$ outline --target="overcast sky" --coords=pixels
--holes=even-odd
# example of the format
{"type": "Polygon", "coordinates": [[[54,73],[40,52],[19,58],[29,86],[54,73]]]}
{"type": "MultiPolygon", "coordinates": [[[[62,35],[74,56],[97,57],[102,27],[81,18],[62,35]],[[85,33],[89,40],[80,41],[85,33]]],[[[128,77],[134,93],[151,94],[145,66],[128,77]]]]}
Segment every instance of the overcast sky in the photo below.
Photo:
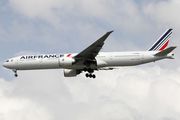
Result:
{"type": "Polygon", "coordinates": [[[180,120],[180,53],[179,47],[180,41],[180,13],[180,0],[85,0],[0,0],[0,64],[2,65],[5,60],[19,55],[26,54],[51,53],[76,53],[80,52],[108,31],[115,30],[105,42],[102,51],[141,51],[146,50],[169,28],[173,28],[173,33],[168,46],[179,46],[174,50],[175,56],[175,60],[164,60],[139,66],[129,67],[124,67],[111,71],[103,71],[95,72],[97,79],[92,79],[86,78],[84,73],[73,78],[64,78],[62,70],[48,70],[26,71],[18,71],[19,77],[14,79],[14,73],[10,70],[6,69],[1,66],[0,73],[0,120],[80,120],[180,120]]]}

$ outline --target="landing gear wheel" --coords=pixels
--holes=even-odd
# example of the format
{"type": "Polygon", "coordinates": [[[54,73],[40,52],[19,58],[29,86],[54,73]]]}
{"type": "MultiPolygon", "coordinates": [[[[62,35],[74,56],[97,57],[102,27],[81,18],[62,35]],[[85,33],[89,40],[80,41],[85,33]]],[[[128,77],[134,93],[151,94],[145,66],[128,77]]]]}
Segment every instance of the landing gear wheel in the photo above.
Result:
{"type": "Polygon", "coordinates": [[[94,78],[96,78],[96,75],[94,74],[91,76],[94,78]]]}
{"type": "Polygon", "coordinates": [[[16,69],[13,69],[13,72],[16,74],[13,76],[17,77],[18,76],[17,71],[16,69]]]}
{"type": "Polygon", "coordinates": [[[88,77],[92,78],[96,78],[96,75],[94,74],[90,74],[86,73],[85,76],[88,77]]]}
{"type": "Polygon", "coordinates": [[[15,77],[18,77],[18,74],[15,74],[15,77]]]}
{"type": "Polygon", "coordinates": [[[92,74],[89,74],[90,79],[92,76],[92,74]]]}
{"type": "Polygon", "coordinates": [[[89,77],[89,75],[90,74],[86,73],[86,77],[89,77]]]}

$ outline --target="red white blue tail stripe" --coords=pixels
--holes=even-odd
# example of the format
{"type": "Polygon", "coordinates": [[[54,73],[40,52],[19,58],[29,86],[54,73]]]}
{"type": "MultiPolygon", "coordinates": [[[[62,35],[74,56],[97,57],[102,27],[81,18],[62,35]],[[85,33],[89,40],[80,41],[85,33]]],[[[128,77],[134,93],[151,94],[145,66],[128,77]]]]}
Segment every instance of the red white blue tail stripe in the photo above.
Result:
{"type": "Polygon", "coordinates": [[[150,51],[159,51],[164,50],[167,46],[169,42],[169,40],[171,36],[173,29],[168,29],[154,44],[147,50],[150,51]]]}

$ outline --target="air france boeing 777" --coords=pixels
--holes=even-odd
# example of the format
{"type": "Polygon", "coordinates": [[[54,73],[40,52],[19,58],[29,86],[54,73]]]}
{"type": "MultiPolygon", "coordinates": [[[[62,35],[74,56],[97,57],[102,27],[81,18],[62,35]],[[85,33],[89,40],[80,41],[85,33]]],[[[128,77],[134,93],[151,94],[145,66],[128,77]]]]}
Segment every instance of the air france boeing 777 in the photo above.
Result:
{"type": "Polygon", "coordinates": [[[9,59],[2,65],[5,67],[13,70],[15,74],[15,77],[17,77],[17,70],[26,70],[47,69],[64,69],[64,76],[67,77],[72,77],[76,76],[84,71],[84,72],[88,72],[85,75],[86,77],[95,78],[94,70],[110,70],[115,69],[112,67],[123,66],[133,66],[148,63],[167,58],[173,59],[174,53],[170,53],[177,47],[173,46],[166,48],[169,42],[173,29],[169,29],[146,51],[142,51],[122,52],[99,52],[103,46],[106,39],[113,31],[108,32],[88,47],[81,52],[76,54],[51,54],[29,55],[25,55],[9,59]]]}

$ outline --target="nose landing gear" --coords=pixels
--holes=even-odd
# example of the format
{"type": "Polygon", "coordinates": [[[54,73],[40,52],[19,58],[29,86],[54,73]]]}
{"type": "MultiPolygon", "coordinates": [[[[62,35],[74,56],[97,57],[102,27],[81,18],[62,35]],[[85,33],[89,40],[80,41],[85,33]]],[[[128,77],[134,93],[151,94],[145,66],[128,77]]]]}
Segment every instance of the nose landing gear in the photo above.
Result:
{"type": "Polygon", "coordinates": [[[14,76],[17,77],[18,76],[17,71],[16,69],[13,69],[14,74],[15,72],[14,76]]]}

